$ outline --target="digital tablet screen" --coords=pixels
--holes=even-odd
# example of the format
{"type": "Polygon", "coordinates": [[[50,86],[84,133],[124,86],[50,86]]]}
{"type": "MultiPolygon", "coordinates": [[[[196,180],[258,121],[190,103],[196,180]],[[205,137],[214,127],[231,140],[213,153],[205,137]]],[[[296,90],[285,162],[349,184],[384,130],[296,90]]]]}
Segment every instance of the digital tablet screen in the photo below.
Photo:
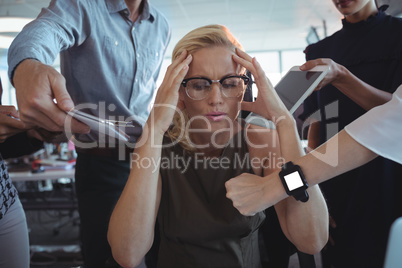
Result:
{"type": "Polygon", "coordinates": [[[322,73],[318,71],[309,71],[305,72],[299,71],[289,71],[283,78],[275,87],[276,91],[288,110],[291,110],[296,103],[300,100],[303,95],[312,85],[316,80],[322,73]]]}

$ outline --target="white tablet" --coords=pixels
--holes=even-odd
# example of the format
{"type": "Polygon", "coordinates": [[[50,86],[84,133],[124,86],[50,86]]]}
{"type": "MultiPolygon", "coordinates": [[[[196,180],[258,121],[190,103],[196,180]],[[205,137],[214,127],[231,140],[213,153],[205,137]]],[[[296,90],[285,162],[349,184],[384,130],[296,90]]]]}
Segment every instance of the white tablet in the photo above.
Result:
{"type": "MultiPolygon", "coordinates": [[[[329,65],[319,65],[308,71],[301,71],[299,66],[295,66],[290,69],[286,74],[278,83],[275,87],[275,89],[280,98],[292,115],[296,110],[303,102],[314,90],[320,82],[325,76],[329,70],[329,65]]],[[[258,122],[262,119],[260,116],[253,113],[250,113],[248,117],[246,118],[246,122],[251,123],[265,127],[268,125],[266,123],[262,125],[258,122]]]]}
{"type": "Polygon", "coordinates": [[[390,230],[386,252],[385,262],[384,264],[384,268],[397,268],[401,267],[402,261],[402,256],[401,252],[402,244],[402,217],[398,217],[393,223],[390,230]]]}
{"type": "Polygon", "coordinates": [[[76,109],[71,109],[67,114],[79,121],[89,126],[92,132],[93,131],[98,132],[115,138],[126,142],[129,141],[129,137],[126,133],[119,129],[118,125],[114,124],[110,121],[105,119],[102,119],[76,109]]]}

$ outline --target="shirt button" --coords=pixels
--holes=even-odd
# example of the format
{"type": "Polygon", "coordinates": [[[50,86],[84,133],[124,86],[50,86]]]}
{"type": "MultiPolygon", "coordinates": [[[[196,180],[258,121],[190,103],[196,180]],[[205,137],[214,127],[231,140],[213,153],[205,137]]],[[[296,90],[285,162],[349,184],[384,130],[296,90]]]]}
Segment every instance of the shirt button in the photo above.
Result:
{"type": "Polygon", "coordinates": [[[158,57],[159,53],[157,51],[156,53],[156,57],[158,57]]]}
{"type": "Polygon", "coordinates": [[[136,27],[132,27],[132,31],[134,32],[135,28],[136,27]]]}
{"type": "Polygon", "coordinates": [[[135,79],[136,84],[138,81],[138,79],[135,79]]]}
{"type": "Polygon", "coordinates": [[[137,52],[137,57],[140,58],[140,54],[138,53],[137,52]]]}
{"type": "Polygon", "coordinates": [[[115,43],[116,47],[118,45],[118,41],[115,41],[114,45],[115,43]]]}

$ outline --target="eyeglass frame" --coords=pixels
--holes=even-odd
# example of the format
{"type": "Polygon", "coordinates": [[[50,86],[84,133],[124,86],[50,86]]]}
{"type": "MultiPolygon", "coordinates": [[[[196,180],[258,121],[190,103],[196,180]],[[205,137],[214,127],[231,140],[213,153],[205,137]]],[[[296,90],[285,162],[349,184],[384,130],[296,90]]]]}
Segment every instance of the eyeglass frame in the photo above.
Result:
{"type": "MultiPolygon", "coordinates": [[[[240,78],[244,81],[244,85],[245,87],[243,91],[246,90],[247,86],[251,81],[251,83],[255,82],[251,80],[251,78],[246,75],[228,75],[230,76],[222,77],[224,78],[218,80],[214,80],[204,77],[193,77],[185,79],[181,82],[181,84],[185,89],[186,95],[190,98],[194,100],[202,100],[206,98],[207,96],[201,99],[195,99],[190,96],[187,90],[187,82],[191,80],[200,79],[208,81],[210,83],[210,87],[209,92],[211,91],[213,82],[214,83],[218,83],[219,81],[220,86],[219,86],[221,90],[222,90],[223,81],[229,78],[240,78]]],[[[235,98],[239,96],[231,97],[226,96],[224,92],[222,91],[222,94],[227,98],[235,98]]]]}

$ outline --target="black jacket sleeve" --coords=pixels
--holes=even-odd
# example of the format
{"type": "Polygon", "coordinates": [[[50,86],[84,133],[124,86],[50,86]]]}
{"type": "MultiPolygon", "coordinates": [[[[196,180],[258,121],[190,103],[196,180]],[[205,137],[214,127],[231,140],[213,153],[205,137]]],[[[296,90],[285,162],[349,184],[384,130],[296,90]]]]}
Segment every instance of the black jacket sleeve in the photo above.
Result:
{"type": "Polygon", "coordinates": [[[28,137],[26,131],[21,133],[17,134],[10,137],[4,142],[0,144],[0,152],[3,158],[4,159],[17,157],[30,154],[37,151],[43,147],[43,142],[39,140],[32,138],[28,137]]]}

